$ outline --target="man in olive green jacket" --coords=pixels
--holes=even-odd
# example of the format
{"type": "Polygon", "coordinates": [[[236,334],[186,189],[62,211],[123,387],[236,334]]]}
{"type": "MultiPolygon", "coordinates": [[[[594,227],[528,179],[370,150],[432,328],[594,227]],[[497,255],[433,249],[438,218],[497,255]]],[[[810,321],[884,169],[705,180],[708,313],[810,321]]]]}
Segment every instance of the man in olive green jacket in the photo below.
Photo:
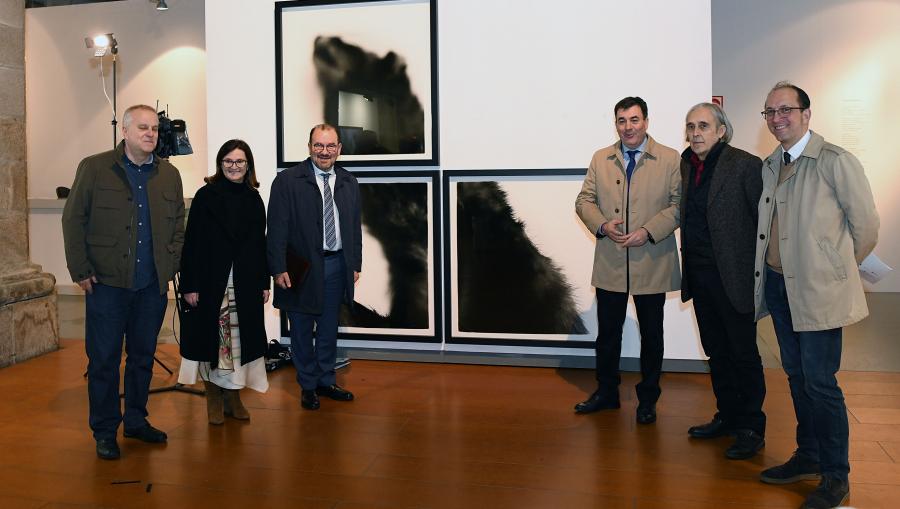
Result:
{"type": "Polygon", "coordinates": [[[166,434],[149,424],[146,407],[157,338],[166,308],[168,284],[178,269],[184,230],[184,204],[181,178],[176,168],[153,154],[157,142],[158,118],[154,109],[143,104],[126,109],[122,121],[123,141],[114,150],[87,157],[80,164],[62,216],[67,265],[73,280],[84,290],[86,307],[85,343],[88,360],[89,423],[97,443],[97,456],[103,459],[118,459],[120,453],[116,438],[119,424],[124,422],[124,436],[152,443],[166,442],[166,434]],[[127,355],[125,371],[125,411],[122,415],[119,393],[119,371],[124,336],[127,355]]]}
{"type": "Polygon", "coordinates": [[[808,497],[802,508],[829,508],[842,505],[849,496],[848,421],[843,395],[835,377],[841,363],[842,327],[863,319],[869,313],[857,266],[876,245],[879,222],[872,193],[861,164],[853,155],[809,130],[810,100],[805,91],[790,83],[780,82],[769,92],[762,114],[779,145],[765,161],[762,169],[763,189],[759,204],[758,237],[755,262],[755,319],[771,314],[781,353],[782,364],[788,378],[798,424],[796,432],[797,450],[785,464],[766,469],[761,475],[762,482],[781,484],[822,477],[820,485],[808,497]]]}
{"type": "Polygon", "coordinates": [[[576,212],[588,229],[597,236],[592,281],[597,293],[598,335],[596,342],[596,372],[598,388],[589,399],[575,406],[576,413],[587,413],[608,408],[619,408],[619,362],[628,295],[632,295],[637,313],[641,339],[641,381],[636,387],[639,402],[636,417],[638,423],[649,424],[656,420],[655,405],[661,393],[659,384],[663,357],[663,311],[666,292],[680,289],[680,271],[675,237],[671,234],[678,227],[681,182],[679,153],[658,143],[646,134],[648,123],[646,103],[640,97],[626,97],[614,107],[619,142],[595,152],[575,204],[576,212]]]}

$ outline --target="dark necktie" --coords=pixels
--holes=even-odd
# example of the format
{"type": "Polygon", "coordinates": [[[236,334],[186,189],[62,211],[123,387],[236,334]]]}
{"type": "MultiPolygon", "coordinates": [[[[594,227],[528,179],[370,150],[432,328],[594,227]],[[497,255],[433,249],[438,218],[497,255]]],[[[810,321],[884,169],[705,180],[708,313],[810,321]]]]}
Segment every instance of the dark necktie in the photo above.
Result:
{"type": "Polygon", "coordinates": [[[322,176],[324,184],[323,189],[324,205],[323,203],[324,227],[326,242],[326,246],[328,250],[334,250],[336,243],[336,237],[332,194],[329,182],[330,173],[324,173],[322,176]]]}
{"type": "Polygon", "coordinates": [[[631,177],[636,165],[636,154],[640,151],[636,150],[629,150],[626,152],[629,157],[629,159],[626,170],[626,177],[630,185],[631,177]]]}
{"type": "Polygon", "coordinates": [[[695,175],[694,179],[695,187],[699,187],[699,186],[704,168],[704,161],[699,159],[699,158],[695,153],[691,155],[691,162],[695,169],[695,175]]]}
{"type": "Polygon", "coordinates": [[[792,160],[790,153],[786,152],[783,152],[783,157],[784,165],[788,165],[791,164],[791,158],[792,160]]]}

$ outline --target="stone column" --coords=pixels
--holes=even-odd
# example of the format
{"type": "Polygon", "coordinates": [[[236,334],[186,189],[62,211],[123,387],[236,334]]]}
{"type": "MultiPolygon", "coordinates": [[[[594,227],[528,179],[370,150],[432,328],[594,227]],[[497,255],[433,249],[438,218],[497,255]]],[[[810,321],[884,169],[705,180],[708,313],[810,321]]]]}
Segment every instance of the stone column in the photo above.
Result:
{"type": "Polygon", "coordinates": [[[0,0],[0,368],[58,348],[58,324],[55,279],[53,275],[43,272],[41,267],[29,261],[25,118],[24,20],[25,16],[24,0],[0,0]]]}

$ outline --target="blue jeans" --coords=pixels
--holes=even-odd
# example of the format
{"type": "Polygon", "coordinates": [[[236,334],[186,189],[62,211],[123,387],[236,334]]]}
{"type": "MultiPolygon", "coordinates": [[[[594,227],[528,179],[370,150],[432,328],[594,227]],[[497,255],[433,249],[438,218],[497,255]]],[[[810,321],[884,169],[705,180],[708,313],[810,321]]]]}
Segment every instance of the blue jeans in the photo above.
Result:
{"type": "Polygon", "coordinates": [[[346,268],[343,254],[324,258],[324,290],[323,309],[321,314],[314,314],[298,312],[289,312],[292,359],[297,371],[297,380],[302,390],[313,390],[319,386],[329,386],[335,383],[335,373],[336,349],[340,305],[345,292],[346,268]],[[315,324],[315,334],[312,333],[315,324]]]}
{"type": "Polygon", "coordinates": [[[787,374],[797,420],[796,440],[798,456],[818,462],[823,476],[847,481],[849,472],[849,430],[847,412],[842,392],[837,382],[836,374],[840,367],[842,344],[842,329],[795,332],[792,325],[792,319],[783,275],[767,268],[765,291],[766,303],[772,318],[780,348],[783,368],[787,374]]]}
{"type": "Polygon", "coordinates": [[[95,439],[115,439],[119,424],[123,422],[126,429],[140,428],[145,424],[148,413],[146,409],[157,341],[167,305],[167,294],[160,294],[156,281],[140,291],[113,287],[95,283],[91,294],[86,294],[85,348],[89,362],[88,368],[89,422],[95,439]],[[121,364],[123,336],[125,340],[126,360],[124,382],[125,404],[124,419],[121,409],[119,390],[119,369],[121,364]]]}

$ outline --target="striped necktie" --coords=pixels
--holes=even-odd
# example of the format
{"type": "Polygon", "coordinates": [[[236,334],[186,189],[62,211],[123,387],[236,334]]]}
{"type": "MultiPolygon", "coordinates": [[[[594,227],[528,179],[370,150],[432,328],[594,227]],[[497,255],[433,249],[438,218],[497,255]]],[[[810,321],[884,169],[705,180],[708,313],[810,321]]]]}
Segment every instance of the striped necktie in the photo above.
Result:
{"type": "Polygon", "coordinates": [[[324,204],[323,202],[324,228],[327,250],[333,250],[336,246],[336,236],[333,205],[333,198],[329,182],[330,173],[324,173],[322,176],[324,184],[323,188],[324,204]]]}

